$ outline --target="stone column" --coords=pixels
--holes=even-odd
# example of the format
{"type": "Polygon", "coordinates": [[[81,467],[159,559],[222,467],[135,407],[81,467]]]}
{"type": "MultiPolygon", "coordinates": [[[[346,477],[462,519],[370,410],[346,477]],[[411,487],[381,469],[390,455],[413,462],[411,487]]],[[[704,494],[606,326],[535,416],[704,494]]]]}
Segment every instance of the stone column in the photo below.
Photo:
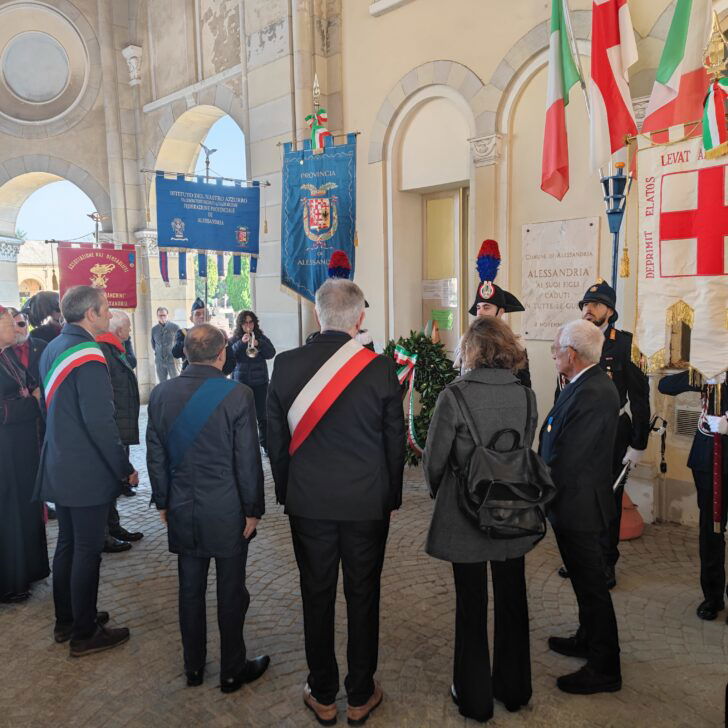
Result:
{"type": "Polygon", "coordinates": [[[18,306],[19,302],[19,292],[17,276],[17,260],[20,246],[22,246],[23,241],[13,236],[0,236],[0,305],[7,306],[18,306]]]}

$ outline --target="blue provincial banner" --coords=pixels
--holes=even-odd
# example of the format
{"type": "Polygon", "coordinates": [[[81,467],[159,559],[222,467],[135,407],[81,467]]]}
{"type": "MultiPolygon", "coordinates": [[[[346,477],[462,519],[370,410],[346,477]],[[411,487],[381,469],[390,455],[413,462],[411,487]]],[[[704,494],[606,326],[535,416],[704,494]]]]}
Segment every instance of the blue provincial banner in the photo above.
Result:
{"type": "Polygon", "coordinates": [[[185,249],[257,256],[259,251],[260,205],[260,188],[257,183],[250,187],[225,184],[218,177],[205,182],[203,177],[198,176],[192,181],[183,175],[167,177],[157,172],[156,179],[157,228],[159,248],[185,249]]]}
{"type": "Polygon", "coordinates": [[[347,134],[346,144],[334,145],[332,137],[326,137],[324,151],[314,155],[309,140],[305,140],[303,148],[293,152],[291,143],[284,144],[282,199],[281,284],[313,302],[317,288],[328,278],[328,263],[333,251],[339,249],[347,253],[352,266],[352,280],[354,275],[355,257],[354,243],[356,228],[356,134],[347,134]]]}

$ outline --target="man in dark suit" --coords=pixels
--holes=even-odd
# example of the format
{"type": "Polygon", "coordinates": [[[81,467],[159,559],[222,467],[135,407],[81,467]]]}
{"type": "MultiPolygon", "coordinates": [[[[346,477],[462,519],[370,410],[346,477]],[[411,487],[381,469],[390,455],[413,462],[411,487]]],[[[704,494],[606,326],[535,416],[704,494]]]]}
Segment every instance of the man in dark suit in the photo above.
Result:
{"type": "Polygon", "coordinates": [[[728,387],[725,382],[725,374],[700,386],[691,380],[690,371],[685,371],[660,378],[658,389],[663,394],[674,396],[687,392],[701,392],[703,409],[696,430],[687,463],[693,474],[699,511],[699,536],[700,580],[704,598],[697,608],[697,616],[704,620],[714,620],[725,606],[724,595],[726,585],[725,562],[725,540],[724,533],[728,508],[728,427],[725,414],[716,416],[722,408],[724,414],[728,404],[728,387]],[[713,451],[715,434],[721,434],[722,450],[722,525],[719,533],[715,533],[713,519],[713,451]]]}
{"type": "Polygon", "coordinates": [[[348,699],[348,717],[350,725],[361,725],[384,698],[381,688],[374,680],[378,656],[380,580],[391,511],[400,507],[405,453],[405,430],[400,389],[393,361],[366,349],[354,339],[364,319],[364,296],[357,285],[345,279],[329,279],[316,292],[316,316],[322,332],[305,346],[277,355],[268,395],[268,445],[277,498],[289,515],[302,592],[306,652],[309,673],[303,700],[321,724],[330,725],[336,721],[336,697],[340,683],[334,648],[334,609],[339,563],[343,565],[348,621],[348,673],[345,683],[348,699]]]}
{"type": "Polygon", "coordinates": [[[185,339],[185,355],[190,363],[180,376],[156,385],[150,397],[147,433],[147,461],[154,502],[168,528],[169,550],[178,554],[180,623],[187,685],[196,686],[203,682],[206,653],[206,619],[205,596],[210,559],[215,558],[221,651],[221,690],[227,694],[260,677],[269,665],[268,655],[248,660],[243,635],[244,621],[250,599],[244,582],[249,543],[264,512],[263,478],[253,394],[249,387],[227,379],[222,372],[226,353],[226,336],[217,328],[206,323],[193,327],[185,339]]]}
{"type": "Polygon", "coordinates": [[[94,338],[107,331],[111,317],[104,292],[89,286],[77,286],[68,290],[60,304],[66,323],[61,333],[48,344],[41,358],[40,372],[46,414],[46,432],[36,486],[36,496],[56,504],[59,531],[53,566],[53,588],[56,616],[54,637],[57,642],[70,641],[70,655],[78,657],[114,647],[129,639],[128,628],[108,629],[102,626],[109,618],[107,613],[97,611],[96,604],[101,556],[108,510],[123,481],[138,483],[138,476],[121,442],[114,416],[113,392],[105,358],[94,338]]]}
{"type": "MultiPolygon", "coordinates": [[[[618,392],[620,403],[619,417],[612,460],[612,477],[615,481],[628,460],[634,465],[640,462],[648,443],[650,428],[650,398],[648,378],[632,360],[633,333],[614,327],[619,315],[616,309],[616,292],[605,282],[600,280],[587,290],[579,304],[583,319],[591,322],[603,332],[604,343],[599,364],[612,381],[618,392]],[[631,415],[626,412],[628,402],[631,415]]],[[[624,487],[624,483],[614,491],[615,515],[602,537],[607,584],[611,588],[616,585],[615,567],[619,557],[619,543],[624,487]]]]}
{"type": "Polygon", "coordinates": [[[598,365],[604,340],[602,333],[589,322],[580,320],[568,323],[559,330],[552,348],[557,371],[569,380],[546,419],[541,430],[539,451],[551,469],[553,479],[557,487],[557,497],[546,507],[564,563],[569,572],[579,608],[579,627],[575,637],[549,637],[549,647],[560,654],[587,659],[587,663],[575,673],[557,678],[557,686],[565,692],[583,694],[617,691],[622,687],[617,623],[609,591],[604,576],[603,552],[600,543],[600,534],[614,516],[614,500],[612,492],[612,456],[619,413],[619,396],[609,377],[598,365]]]}
{"type": "MultiPolygon", "coordinates": [[[[175,334],[174,344],[171,350],[172,356],[182,361],[182,371],[188,366],[188,361],[184,350],[185,338],[191,329],[178,328],[175,334]]],[[[190,320],[193,327],[205,323],[209,320],[209,313],[205,303],[198,296],[192,304],[190,320]]],[[[227,342],[225,363],[222,370],[225,375],[229,375],[233,372],[236,363],[230,342],[227,342]]]]}

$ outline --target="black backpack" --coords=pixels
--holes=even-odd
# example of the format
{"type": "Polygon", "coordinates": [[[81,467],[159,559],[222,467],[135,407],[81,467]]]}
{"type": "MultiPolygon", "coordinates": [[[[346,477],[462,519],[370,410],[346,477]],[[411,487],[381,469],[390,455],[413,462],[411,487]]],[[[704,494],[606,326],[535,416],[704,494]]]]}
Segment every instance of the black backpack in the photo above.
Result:
{"type": "MultiPolygon", "coordinates": [[[[453,464],[458,480],[458,505],[467,518],[489,537],[496,539],[514,539],[529,536],[534,536],[533,547],[546,535],[545,506],[557,493],[548,467],[541,457],[529,447],[521,445],[520,433],[513,429],[503,429],[494,434],[487,446],[483,446],[462,392],[457,386],[450,386],[451,390],[475,444],[475,448],[466,467],[462,469],[453,464]],[[512,437],[512,444],[508,450],[498,450],[498,442],[505,436],[512,437]]],[[[528,434],[531,415],[531,402],[528,391],[523,387],[527,405],[525,433],[528,434]]]]}

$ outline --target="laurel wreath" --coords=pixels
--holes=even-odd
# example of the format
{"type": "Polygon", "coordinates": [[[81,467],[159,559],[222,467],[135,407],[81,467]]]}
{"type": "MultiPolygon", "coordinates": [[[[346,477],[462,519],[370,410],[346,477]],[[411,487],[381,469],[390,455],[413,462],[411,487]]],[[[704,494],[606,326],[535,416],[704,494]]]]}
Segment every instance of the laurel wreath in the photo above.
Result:
{"type": "MultiPolygon", "coordinates": [[[[457,370],[453,368],[453,361],[447,357],[442,343],[435,343],[423,333],[411,331],[408,338],[400,337],[396,342],[390,339],[383,353],[394,360],[394,353],[396,346],[400,346],[418,357],[414,376],[414,391],[418,394],[419,408],[410,424],[413,428],[418,442],[424,446],[438,396],[443,389],[458,376],[457,370]]],[[[421,457],[411,445],[407,449],[407,464],[414,467],[420,463],[421,457]]],[[[404,398],[407,394],[408,388],[405,383],[402,392],[404,398]]]]}

